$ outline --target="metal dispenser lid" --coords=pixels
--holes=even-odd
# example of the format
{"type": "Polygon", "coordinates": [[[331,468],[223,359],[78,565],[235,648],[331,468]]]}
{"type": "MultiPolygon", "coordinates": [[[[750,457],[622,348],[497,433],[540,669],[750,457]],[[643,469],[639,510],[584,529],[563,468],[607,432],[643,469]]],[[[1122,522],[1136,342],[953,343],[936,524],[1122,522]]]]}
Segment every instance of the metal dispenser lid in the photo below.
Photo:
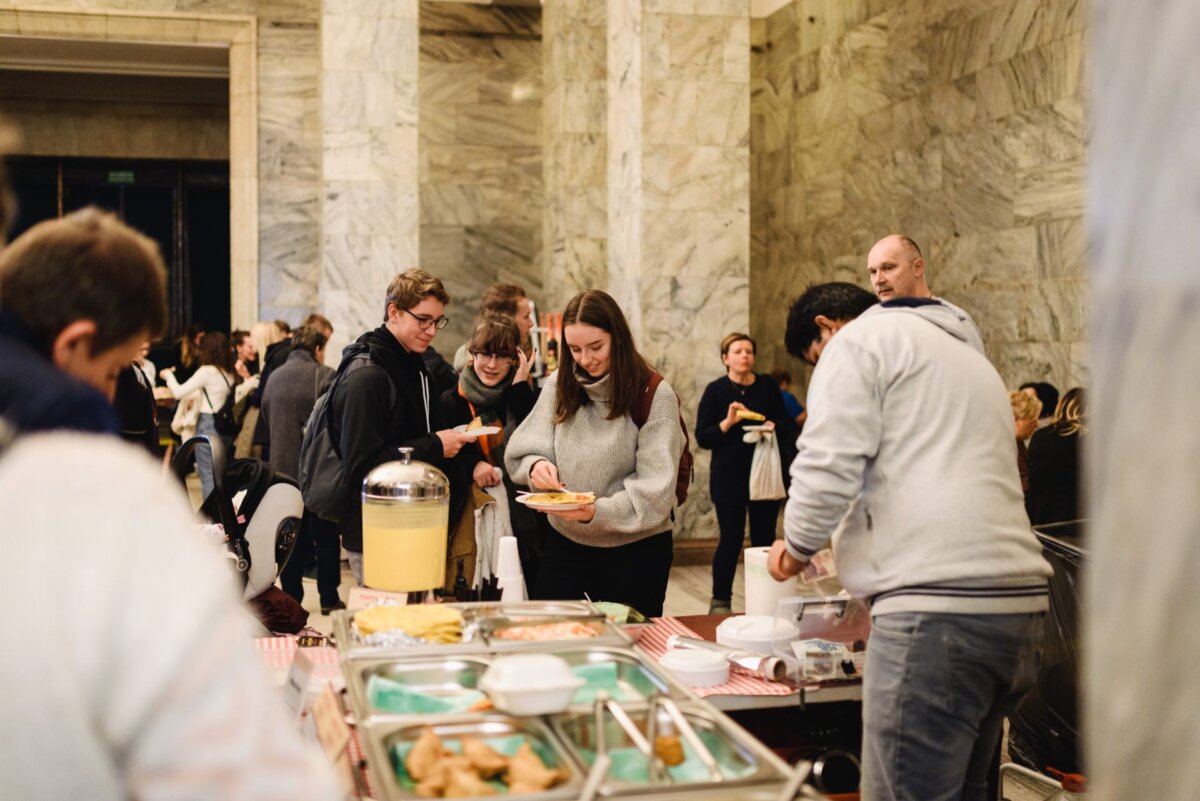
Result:
{"type": "Polygon", "coordinates": [[[412,447],[400,447],[400,460],[384,463],[371,470],[363,481],[362,500],[377,500],[411,502],[436,502],[446,500],[449,495],[449,480],[440,470],[426,463],[412,460],[412,447]]]}

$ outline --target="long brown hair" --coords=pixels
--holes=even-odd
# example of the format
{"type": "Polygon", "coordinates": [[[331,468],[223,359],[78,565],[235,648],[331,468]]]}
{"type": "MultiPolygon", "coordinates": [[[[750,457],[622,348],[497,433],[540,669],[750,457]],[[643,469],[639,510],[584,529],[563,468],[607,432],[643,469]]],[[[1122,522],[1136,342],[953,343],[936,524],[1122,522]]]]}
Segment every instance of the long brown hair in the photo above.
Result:
{"type": "MultiPolygon", "coordinates": [[[[614,299],[603,290],[587,290],[572,297],[562,313],[562,328],[574,324],[590,325],[611,334],[610,365],[611,400],[607,419],[614,420],[631,413],[650,377],[652,368],[636,349],[628,322],[614,299]]],[[[590,402],[588,397],[575,372],[575,362],[569,347],[563,347],[557,377],[555,421],[560,423],[566,421],[582,406],[590,402]]]]}
{"type": "Polygon", "coordinates": [[[227,374],[234,374],[234,363],[233,352],[228,339],[222,332],[207,332],[202,340],[198,354],[198,360],[201,365],[213,365],[227,374]]]}

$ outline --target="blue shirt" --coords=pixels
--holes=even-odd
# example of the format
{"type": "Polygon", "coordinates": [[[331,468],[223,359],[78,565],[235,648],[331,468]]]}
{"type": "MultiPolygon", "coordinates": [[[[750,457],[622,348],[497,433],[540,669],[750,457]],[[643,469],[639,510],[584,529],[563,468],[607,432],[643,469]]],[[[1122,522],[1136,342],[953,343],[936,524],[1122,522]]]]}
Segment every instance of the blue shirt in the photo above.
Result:
{"type": "Polygon", "coordinates": [[[804,412],[804,407],[790,391],[781,390],[785,410],[793,420],[804,412]]]}
{"type": "Polygon", "coordinates": [[[43,431],[65,429],[89,432],[119,434],[120,426],[116,413],[108,399],[96,389],[73,378],[60,370],[34,347],[33,338],[20,322],[7,313],[0,312],[0,413],[20,432],[43,431]]]}

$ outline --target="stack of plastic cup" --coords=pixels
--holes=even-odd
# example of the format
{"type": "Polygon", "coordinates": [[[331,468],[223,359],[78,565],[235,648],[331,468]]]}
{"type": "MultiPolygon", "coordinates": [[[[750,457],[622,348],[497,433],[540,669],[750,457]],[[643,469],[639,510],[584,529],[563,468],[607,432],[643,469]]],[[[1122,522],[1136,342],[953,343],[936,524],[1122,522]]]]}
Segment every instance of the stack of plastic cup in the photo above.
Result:
{"type": "Polygon", "coordinates": [[[504,536],[499,539],[499,551],[496,572],[499,587],[502,591],[501,602],[517,602],[526,600],[524,579],[519,556],[517,541],[514,536],[504,536]]]}

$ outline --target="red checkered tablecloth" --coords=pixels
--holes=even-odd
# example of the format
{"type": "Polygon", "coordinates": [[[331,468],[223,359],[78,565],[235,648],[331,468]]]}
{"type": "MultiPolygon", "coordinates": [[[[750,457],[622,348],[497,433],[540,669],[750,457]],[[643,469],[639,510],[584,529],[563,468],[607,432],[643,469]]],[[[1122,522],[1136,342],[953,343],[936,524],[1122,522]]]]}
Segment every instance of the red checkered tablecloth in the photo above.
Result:
{"type": "MultiPolygon", "coordinates": [[[[690,688],[701,697],[720,695],[778,696],[794,695],[799,692],[798,688],[790,682],[770,682],[752,675],[735,666],[731,666],[730,677],[726,683],[712,686],[690,688]]],[[[651,618],[652,625],[643,632],[637,644],[655,663],[667,650],[666,641],[669,636],[676,634],[690,637],[699,638],[697,633],[673,617],[651,618]]]]}
{"type": "MultiPolygon", "coordinates": [[[[272,673],[285,673],[289,670],[295,653],[298,647],[296,636],[279,636],[275,637],[255,639],[255,646],[263,660],[264,666],[272,673]]],[[[314,677],[319,680],[332,680],[341,677],[340,663],[336,649],[332,647],[312,647],[306,649],[308,656],[315,666],[314,677]]],[[[368,797],[374,797],[373,790],[357,728],[352,716],[348,714],[347,719],[351,727],[351,736],[347,748],[351,763],[358,770],[368,797]]]]}

